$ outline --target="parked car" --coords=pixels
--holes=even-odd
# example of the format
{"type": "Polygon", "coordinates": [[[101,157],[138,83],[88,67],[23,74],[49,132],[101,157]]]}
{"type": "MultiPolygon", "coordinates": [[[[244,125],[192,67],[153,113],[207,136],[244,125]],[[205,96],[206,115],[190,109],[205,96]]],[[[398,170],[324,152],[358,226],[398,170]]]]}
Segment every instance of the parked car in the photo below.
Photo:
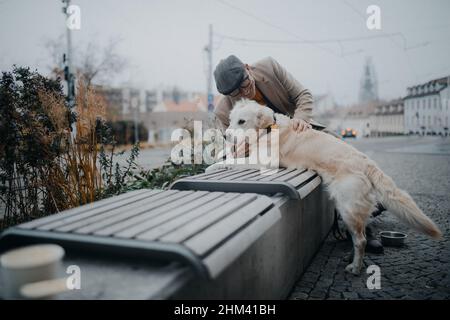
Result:
{"type": "Polygon", "coordinates": [[[351,128],[346,128],[341,131],[341,136],[344,138],[356,138],[357,134],[357,131],[351,128]]]}

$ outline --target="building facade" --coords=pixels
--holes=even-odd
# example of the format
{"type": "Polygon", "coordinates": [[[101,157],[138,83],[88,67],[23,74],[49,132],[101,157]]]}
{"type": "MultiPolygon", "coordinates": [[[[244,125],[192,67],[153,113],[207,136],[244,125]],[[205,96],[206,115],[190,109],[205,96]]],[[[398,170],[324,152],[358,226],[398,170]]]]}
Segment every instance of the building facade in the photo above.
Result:
{"type": "Polygon", "coordinates": [[[139,117],[140,114],[151,112],[158,102],[156,90],[141,90],[139,89],[126,87],[122,88],[115,88],[100,86],[94,86],[94,90],[98,93],[102,95],[106,103],[106,114],[108,119],[113,121],[122,120],[126,116],[130,114],[135,114],[139,117]]]}
{"type": "Polygon", "coordinates": [[[402,99],[397,99],[386,103],[375,106],[375,110],[371,116],[370,127],[371,127],[370,134],[372,136],[380,136],[399,135],[404,134],[405,130],[404,121],[405,123],[404,112],[404,103],[402,99]]]}
{"type": "Polygon", "coordinates": [[[450,107],[450,100],[449,77],[445,77],[429,81],[427,83],[407,88],[407,95],[404,99],[405,134],[436,135],[441,135],[445,136],[449,135],[450,107]]]}

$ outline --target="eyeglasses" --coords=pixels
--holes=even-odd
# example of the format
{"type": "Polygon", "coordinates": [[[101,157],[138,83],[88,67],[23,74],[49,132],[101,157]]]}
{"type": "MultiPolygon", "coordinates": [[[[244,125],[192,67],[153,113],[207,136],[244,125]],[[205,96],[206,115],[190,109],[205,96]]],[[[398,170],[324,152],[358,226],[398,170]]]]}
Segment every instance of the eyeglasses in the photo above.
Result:
{"type": "Polygon", "coordinates": [[[239,88],[236,89],[229,94],[229,96],[233,97],[237,97],[240,94],[241,90],[245,90],[246,89],[251,85],[251,81],[248,73],[247,75],[242,82],[239,88]]]}

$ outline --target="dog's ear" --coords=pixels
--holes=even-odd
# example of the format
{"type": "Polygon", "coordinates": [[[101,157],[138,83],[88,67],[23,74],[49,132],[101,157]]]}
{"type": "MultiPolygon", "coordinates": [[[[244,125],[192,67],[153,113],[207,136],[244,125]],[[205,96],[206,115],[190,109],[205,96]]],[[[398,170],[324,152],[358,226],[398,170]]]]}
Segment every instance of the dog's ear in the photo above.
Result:
{"type": "Polygon", "coordinates": [[[258,128],[266,128],[272,124],[273,124],[274,120],[274,111],[267,107],[260,107],[257,114],[257,124],[258,128]]]}

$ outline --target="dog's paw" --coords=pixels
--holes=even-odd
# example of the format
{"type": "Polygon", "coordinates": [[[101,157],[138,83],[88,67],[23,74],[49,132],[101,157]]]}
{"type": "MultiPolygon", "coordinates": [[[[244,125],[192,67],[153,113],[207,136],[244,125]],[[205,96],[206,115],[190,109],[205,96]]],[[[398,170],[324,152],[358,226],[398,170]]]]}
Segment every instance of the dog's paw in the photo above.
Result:
{"type": "Polygon", "coordinates": [[[348,265],[347,265],[345,269],[346,272],[351,273],[358,276],[361,272],[361,268],[352,263],[348,265]]]}

